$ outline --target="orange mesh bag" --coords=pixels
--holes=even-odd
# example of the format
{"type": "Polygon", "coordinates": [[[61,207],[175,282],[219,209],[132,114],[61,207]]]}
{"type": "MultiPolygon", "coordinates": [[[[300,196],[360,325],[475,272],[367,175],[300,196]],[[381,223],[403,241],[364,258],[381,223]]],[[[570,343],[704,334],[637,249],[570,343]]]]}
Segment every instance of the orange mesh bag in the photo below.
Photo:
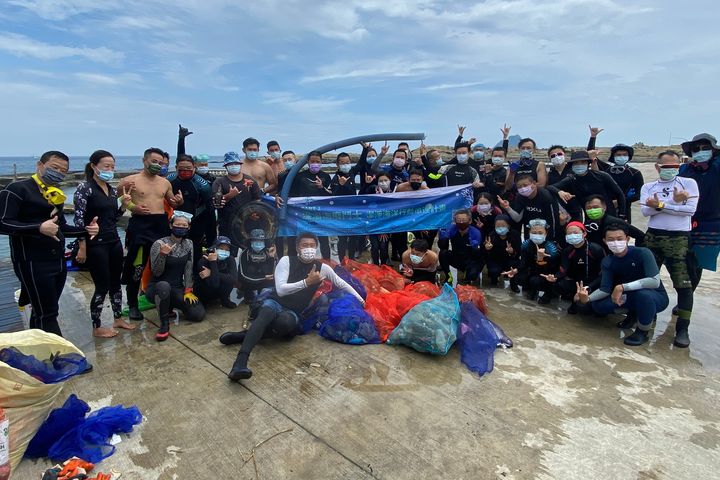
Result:
{"type": "Polygon", "coordinates": [[[421,294],[426,295],[431,298],[435,298],[440,294],[440,290],[438,286],[428,281],[423,281],[407,285],[404,290],[410,292],[420,293],[421,294]]]}
{"type": "Polygon", "coordinates": [[[454,288],[460,303],[467,302],[473,303],[483,314],[488,315],[488,309],[485,297],[483,291],[475,287],[468,285],[458,285],[454,288]]]}

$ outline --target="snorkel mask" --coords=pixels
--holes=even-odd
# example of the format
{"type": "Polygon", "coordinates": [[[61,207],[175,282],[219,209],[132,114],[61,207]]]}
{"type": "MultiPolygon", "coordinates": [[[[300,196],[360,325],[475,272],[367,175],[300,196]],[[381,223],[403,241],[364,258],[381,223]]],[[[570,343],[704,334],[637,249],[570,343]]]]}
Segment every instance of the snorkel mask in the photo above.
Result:
{"type": "Polygon", "coordinates": [[[37,174],[32,175],[33,180],[37,183],[42,193],[43,197],[47,200],[50,205],[55,206],[60,206],[64,204],[67,198],[63,191],[57,187],[53,186],[48,186],[39,178],[37,174]]]}

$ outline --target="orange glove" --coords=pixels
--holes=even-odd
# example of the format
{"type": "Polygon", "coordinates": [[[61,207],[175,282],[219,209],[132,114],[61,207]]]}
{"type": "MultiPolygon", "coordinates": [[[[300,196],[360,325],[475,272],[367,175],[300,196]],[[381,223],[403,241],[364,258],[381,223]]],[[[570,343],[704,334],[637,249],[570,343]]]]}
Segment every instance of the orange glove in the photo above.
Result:
{"type": "Polygon", "coordinates": [[[98,473],[97,476],[89,479],[87,480],[111,480],[111,474],[98,473]]]}
{"type": "Polygon", "coordinates": [[[72,478],[80,474],[85,474],[90,471],[94,468],[94,464],[85,461],[76,457],[74,457],[64,463],[62,469],[58,475],[58,480],[61,480],[67,478],[72,478]]]}

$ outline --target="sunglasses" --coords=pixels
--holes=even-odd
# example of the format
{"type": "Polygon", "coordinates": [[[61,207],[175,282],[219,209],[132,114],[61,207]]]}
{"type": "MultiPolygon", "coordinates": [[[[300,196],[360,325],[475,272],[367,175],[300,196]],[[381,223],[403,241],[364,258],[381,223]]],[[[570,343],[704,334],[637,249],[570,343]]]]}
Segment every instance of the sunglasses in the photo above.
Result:
{"type": "Polygon", "coordinates": [[[664,164],[663,165],[659,165],[657,166],[661,169],[676,169],[680,167],[680,164],[664,164]]]}
{"type": "Polygon", "coordinates": [[[711,147],[708,145],[698,145],[700,146],[695,146],[691,148],[691,152],[693,153],[706,150],[711,150],[711,147]]]}
{"type": "Polygon", "coordinates": [[[560,156],[564,157],[565,155],[565,154],[561,152],[562,153],[554,153],[549,156],[550,159],[553,159],[560,156]]]}

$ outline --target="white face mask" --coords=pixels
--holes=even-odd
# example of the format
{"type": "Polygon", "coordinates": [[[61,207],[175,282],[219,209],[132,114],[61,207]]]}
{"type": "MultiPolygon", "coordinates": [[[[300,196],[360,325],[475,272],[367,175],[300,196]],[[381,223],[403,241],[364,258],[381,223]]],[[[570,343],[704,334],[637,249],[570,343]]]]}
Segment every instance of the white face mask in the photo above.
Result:
{"type": "Polygon", "coordinates": [[[551,161],[552,165],[558,167],[565,163],[565,158],[563,155],[559,155],[551,159],[551,161]]]}
{"type": "Polygon", "coordinates": [[[339,166],[339,171],[342,173],[349,173],[352,167],[350,164],[343,164],[339,166]]]}
{"type": "Polygon", "coordinates": [[[496,166],[500,166],[504,164],[504,160],[505,161],[503,157],[492,157],[492,164],[496,166]]]}
{"type": "Polygon", "coordinates": [[[397,168],[401,168],[404,167],[405,163],[405,159],[404,159],[400,157],[396,157],[393,161],[393,165],[397,168]]]}
{"type": "Polygon", "coordinates": [[[379,186],[381,190],[385,191],[389,190],[390,184],[390,182],[388,181],[382,181],[384,182],[379,182],[378,185],[379,186]]]}
{"type": "Polygon", "coordinates": [[[620,254],[624,252],[627,248],[627,242],[625,241],[608,241],[607,244],[610,251],[615,254],[620,254]]]}
{"type": "Polygon", "coordinates": [[[490,204],[478,204],[477,206],[477,210],[481,213],[486,214],[490,212],[492,208],[492,205],[490,204]]]}
{"type": "Polygon", "coordinates": [[[315,259],[316,257],[316,249],[314,248],[302,248],[299,253],[299,257],[302,261],[309,262],[315,259]]]}

